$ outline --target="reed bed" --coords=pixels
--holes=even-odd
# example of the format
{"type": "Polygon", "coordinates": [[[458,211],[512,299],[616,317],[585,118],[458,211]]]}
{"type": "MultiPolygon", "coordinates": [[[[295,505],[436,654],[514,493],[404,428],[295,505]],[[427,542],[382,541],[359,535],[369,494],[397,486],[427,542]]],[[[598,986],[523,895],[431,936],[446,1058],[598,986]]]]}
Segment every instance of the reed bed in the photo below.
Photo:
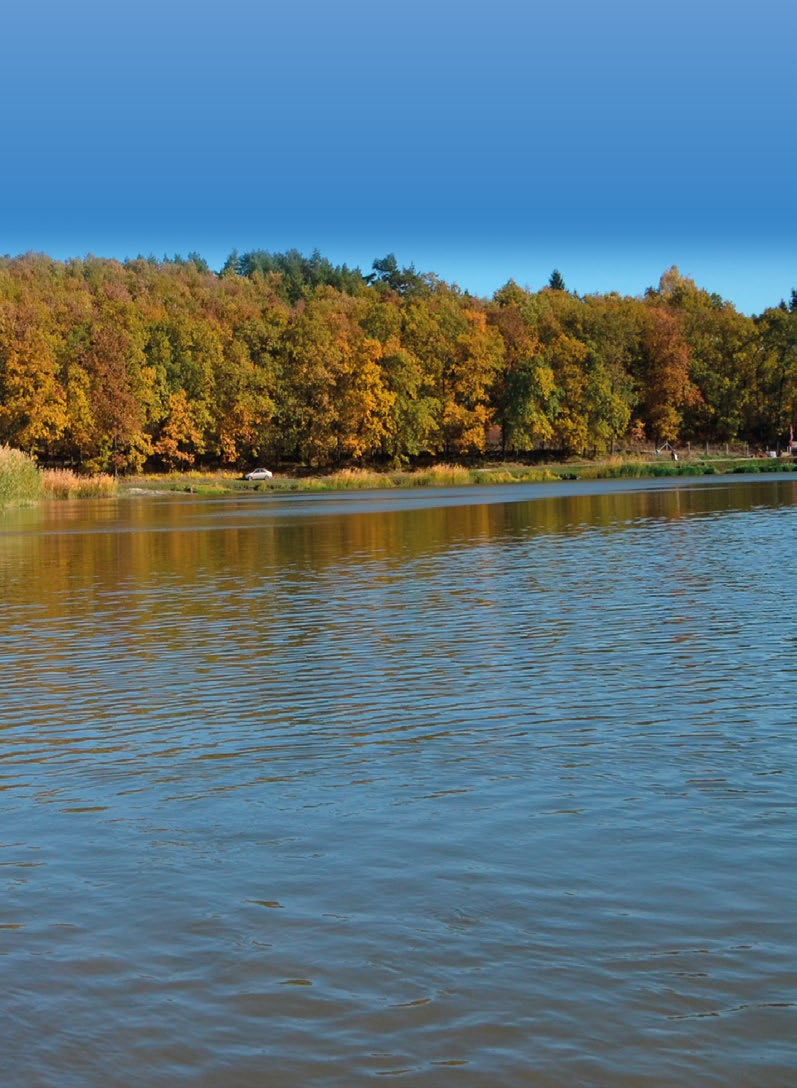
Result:
{"type": "Polygon", "coordinates": [[[395,486],[395,481],[392,474],[380,473],[358,468],[346,468],[335,472],[324,479],[331,488],[362,490],[360,489],[380,489],[391,488],[395,486]]]}
{"type": "Polygon", "coordinates": [[[427,469],[401,474],[400,481],[401,486],[408,487],[421,487],[425,486],[434,487],[459,486],[468,484],[472,482],[470,472],[466,467],[454,464],[441,463],[434,465],[427,469]]]}
{"type": "Polygon", "coordinates": [[[42,480],[34,462],[26,453],[3,444],[0,448],[0,505],[35,502],[42,496],[42,480]]]}
{"type": "Polygon", "coordinates": [[[41,472],[41,482],[45,497],[60,499],[74,498],[107,497],[116,495],[118,491],[117,481],[110,475],[81,476],[68,469],[46,469],[41,472]]]}
{"type": "Polygon", "coordinates": [[[474,484],[495,485],[521,483],[534,483],[555,481],[562,478],[562,474],[544,467],[520,466],[513,467],[488,468],[471,470],[471,479],[474,484]]]}
{"type": "Polygon", "coordinates": [[[716,471],[715,467],[704,462],[680,462],[622,461],[613,464],[579,465],[576,470],[576,478],[584,480],[675,477],[713,475],[716,471]]]}

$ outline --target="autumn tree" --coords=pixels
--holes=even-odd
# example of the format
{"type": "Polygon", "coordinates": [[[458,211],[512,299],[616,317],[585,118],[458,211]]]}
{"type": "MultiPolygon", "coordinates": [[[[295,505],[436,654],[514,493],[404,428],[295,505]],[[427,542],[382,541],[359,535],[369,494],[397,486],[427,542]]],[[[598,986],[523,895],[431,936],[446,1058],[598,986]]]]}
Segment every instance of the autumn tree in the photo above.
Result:
{"type": "Polygon", "coordinates": [[[553,437],[552,415],[554,411],[554,378],[552,369],[543,357],[543,349],[538,336],[528,293],[510,280],[505,286],[495,293],[489,317],[501,337],[503,359],[493,384],[493,401],[501,434],[502,453],[532,450],[537,443],[549,441],[553,437]]]}
{"type": "Polygon", "coordinates": [[[787,433],[797,417],[797,311],[778,307],[766,310],[756,321],[757,335],[755,368],[757,376],[755,406],[752,424],[756,439],[765,444],[775,443],[779,434],[787,433]]]}
{"type": "Polygon", "coordinates": [[[75,435],[81,459],[91,471],[140,471],[151,450],[151,442],[144,428],[145,406],[137,380],[138,362],[136,356],[138,348],[128,331],[118,325],[100,319],[90,329],[87,342],[79,353],[73,377],[86,395],[88,411],[80,422],[80,429],[75,435]]]}
{"type": "Polygon", "coordinates": [[[607,296],[587,296],[582,307],[580,336],[588,351],[585,363],[587,382],[585,391],[588,441],[592,453],[614,452],[616,443],[628,432],[633,414],[638,404],[638,386],[633,376],[635,361],[639,358],[641,334],[644,323],[644,309],[638,301],[612,294],[607,296]]]}
{"type": "Polygon", "coordinates": [[[658,446],[665,441],[676,442],[680,437],[684,409],[695,405],[701,396],[691,381],[689,371],[690,355],[678,315],[665,307],[652,305],[647,308],[642,338],[644,361],[644,375],[643,416],[650,435],[658,446]]]}
{"type": "Polygon", "coordinates": [[[65,391],[61,382],[58,361],[59,336],[52,328],[49,315],[33,305],[14,307],[0,303],[0,441],[20,448],[35,456],[46,454],[51,445],[63,435],[67,423],[65,391]]]}
{"type": "Polygon", "coordinates": [[[203,444],[201,432],[194,419],[191,405],[184,390],[179,388],[176,392],[167,394],[164,417],[158,429],[158,435],[153,445],[153,451],[168,469],[175,470],[190,468],[194,463],[197,454],[203,450],[203,444]]]}
{"type": "Polygon", "coordinates": [[[286,453],[319,466],[349,458],[359,459],[378,449],[387,433],[386,418],[393,397],[384,385],[379,363],[382,350],[378,341],[367,336],[358,319],[363,311],[355,298],[343,295],[327,286],[311,293],[302,304],[285,335],[285,358],[278,419],[286,453]]]}

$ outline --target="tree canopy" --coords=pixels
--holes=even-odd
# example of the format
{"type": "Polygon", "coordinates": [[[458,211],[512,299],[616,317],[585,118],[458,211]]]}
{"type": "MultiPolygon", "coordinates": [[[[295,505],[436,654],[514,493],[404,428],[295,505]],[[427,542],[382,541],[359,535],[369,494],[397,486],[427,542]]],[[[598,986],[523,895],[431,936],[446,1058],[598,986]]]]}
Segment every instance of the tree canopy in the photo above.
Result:
{"type": "Polygon", "coordinates": [[[323,466],[378,461],[400,464],[421,457],[472,457],[492,448],[519,455],[542,447],[590,455],[606,451],[632,436],[656,443],[744,441],[770,445],[787,435],[797,407],[797,294],[752,319],[671,267],[644,297],[574,294],[557,271],[536,291],[510,281],[488,299],[478,299],[428,273],[400,267],[394,253],[374,260],[371,273],[333,264],[319,254],[257,252],[231,255],[217,275],[197,253],[160,261],[148,256],[122,262],[92,257],[59,262],[38,253],[0,259],[0,441],[24,449],[42,462],[69,463],[88,471],[243,465],[262,460],[323,466]]]}

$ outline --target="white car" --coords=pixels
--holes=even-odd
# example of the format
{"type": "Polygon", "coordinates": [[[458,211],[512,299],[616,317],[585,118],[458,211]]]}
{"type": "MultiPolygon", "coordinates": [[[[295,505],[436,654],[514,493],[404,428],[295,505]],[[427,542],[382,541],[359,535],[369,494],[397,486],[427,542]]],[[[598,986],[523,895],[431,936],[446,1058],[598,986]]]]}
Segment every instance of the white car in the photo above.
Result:
{"type": "Polygon", "coordinates": [[[270,479],[274,476],[270,470],[263,468],[258,468],[245,474],[243,479],[250,480],[261,480],[270,479]]]}

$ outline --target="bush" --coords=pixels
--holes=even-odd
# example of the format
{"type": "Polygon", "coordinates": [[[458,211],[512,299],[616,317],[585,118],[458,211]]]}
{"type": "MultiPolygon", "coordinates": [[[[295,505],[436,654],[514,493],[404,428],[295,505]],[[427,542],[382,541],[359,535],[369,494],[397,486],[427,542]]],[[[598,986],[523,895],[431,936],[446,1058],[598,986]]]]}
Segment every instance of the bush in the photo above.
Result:
{"type": "Polygon", "coordinates": [[[0,447],[0,505],[23,502],[35,502],[42,496],[42,481],[41,476],[33,460],[23,452],[5,445],[0,447]]]}

